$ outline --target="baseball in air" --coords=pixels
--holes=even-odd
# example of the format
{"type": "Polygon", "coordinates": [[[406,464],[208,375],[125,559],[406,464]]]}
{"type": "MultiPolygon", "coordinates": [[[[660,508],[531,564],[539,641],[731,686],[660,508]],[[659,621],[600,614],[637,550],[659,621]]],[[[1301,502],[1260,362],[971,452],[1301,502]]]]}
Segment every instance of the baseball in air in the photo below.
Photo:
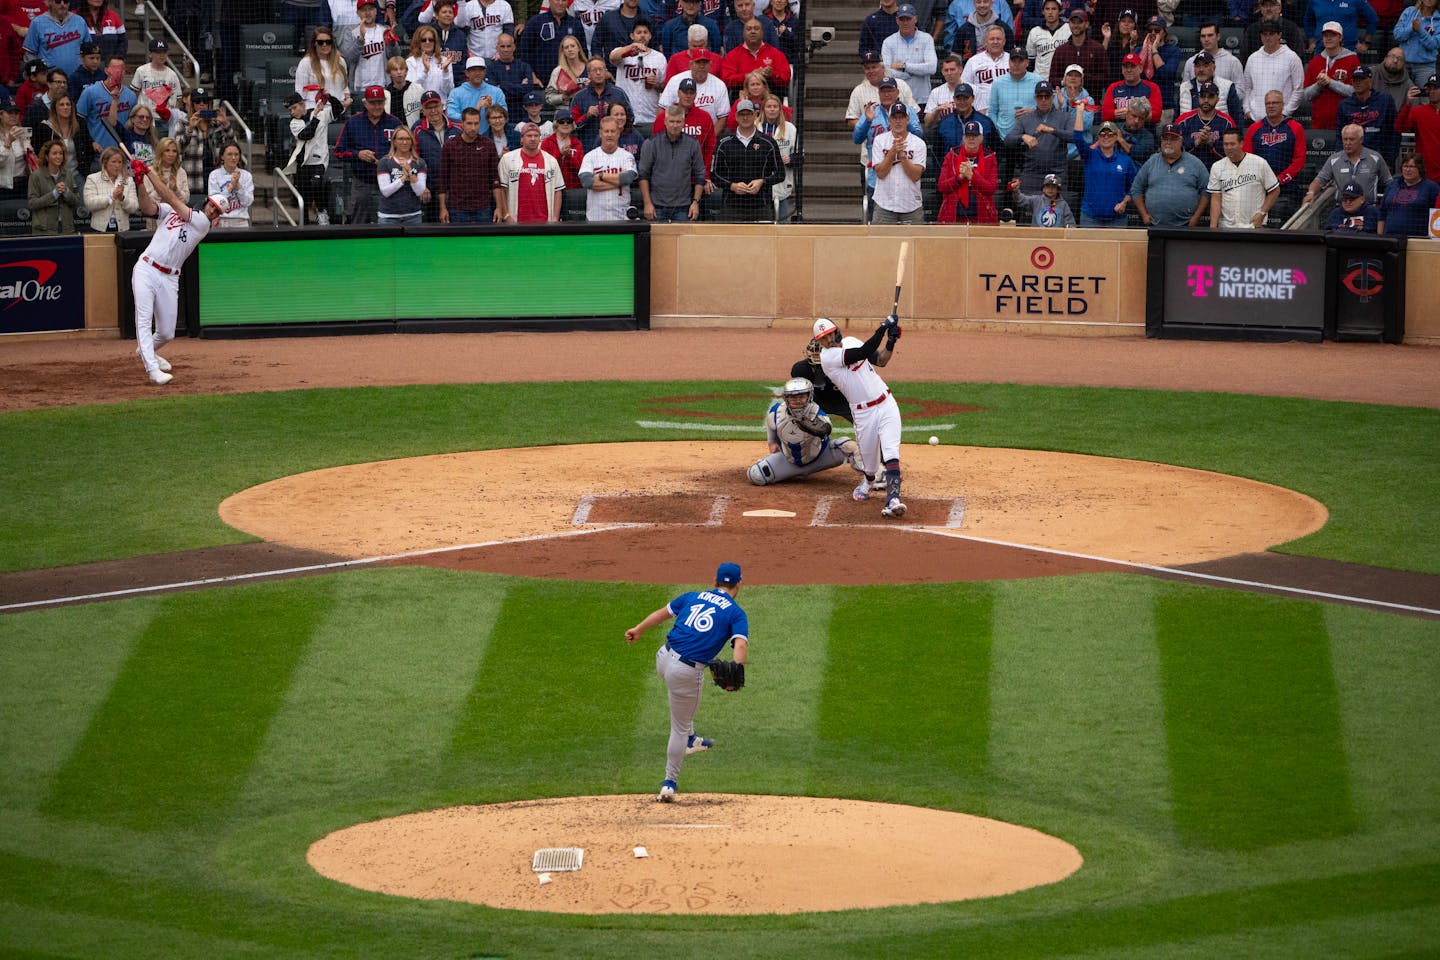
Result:
{"type": "Polygon", "coordinates": [[[937,436],[930,436],[928,441],[929,445],[934,446],[939,444],[939,440],[937,436]]]}

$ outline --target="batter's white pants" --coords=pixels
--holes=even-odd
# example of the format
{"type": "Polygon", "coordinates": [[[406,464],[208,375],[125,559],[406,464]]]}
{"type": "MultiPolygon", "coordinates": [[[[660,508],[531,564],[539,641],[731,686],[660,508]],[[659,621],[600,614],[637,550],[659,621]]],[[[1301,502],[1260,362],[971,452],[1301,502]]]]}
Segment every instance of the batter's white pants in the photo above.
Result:
{"type": "Polygon", "coordinates": [[[148,373],[159,369],[155,350],[174,339],[177,320],[179,289],[179,273],[165,274],[143,259],[137,261],[132,273],[132,290],[134,296],[136,335],[143,364],[148,373]]]}
{"type": "Polygon", "coordinates": [[[883,402],[873,407],[865,408],[852,407],[857,442],[859,443],[863,462],[872,473],[882,468],[888,461],[899,461],[901,436],[901,415],[894,397],[888,395],[883,402]]]}
{"type": "Polygon", "coordinates": [[[666,778],[678,783],[681,766],[685,758],[690,736],[695,733],[693,721],[699,708],[706,670],[704,666],[692,666],[683,662],[678,654],[663,644],[656,653],[656,671],[667,687],[671,722],[666,754],[666,778]]]}

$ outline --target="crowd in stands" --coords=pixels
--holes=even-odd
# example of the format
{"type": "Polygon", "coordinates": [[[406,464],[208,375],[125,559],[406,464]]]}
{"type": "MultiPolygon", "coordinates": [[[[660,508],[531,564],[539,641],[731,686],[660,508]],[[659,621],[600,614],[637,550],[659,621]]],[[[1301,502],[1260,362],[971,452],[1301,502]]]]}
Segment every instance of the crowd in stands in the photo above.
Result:
{"type": "MultiPolygon", "coordinates": [[[[860,22],[860,71],[845,113],[859,158],[865,217],[879,223],[996,222],[1004,208],[1033,225],[1272,225],[1333,192],[1341,215],[1361,193],[1361,212],[1339,217],[1341,228],[1410,229],[1422,221],[1406,210],[1432,204],[1440,166],[1440,13],[1430,0],[1090,0],[955,0],[915,4],[884,0],[860,22]]],[[[312,222],[451,222],[609,219],[785,221],[794,211],[794,172],[803,156],[791,104],[794,67],[805,57],[806,35],[793,0],[545,0],[531,17],[517,17],[508,0],[273,0],[242,5],[245,16],[298,24],[305,34],[286,108],[284,158],[312,222]]],[[[134,187],[115,138],[194,198],[223,192],[230,210],[221,226],[247,226],[256,190],[234,127],[210,90],[184,87],[161,40],[150,43],[146,62],[127,77],[125,21],[102,0],[45,0],[44,6],[1,0],[8,24],[0,114],[0,200],[25,200],[37,232],[127,229],[137,221],[134,187]]]]}
{"type": "Polygon", "coordinates": [[[886,0],[861,23],[859,54],[862,77],[852,91],[846,115],[859,155],[866,218],[876,223],[995,223],[1007,207],[1019,223],[1046,226],[1122,227],[1144,225],[1250,228],[1281,224],[1300,207],[1332,194],[1337,205],[1320,224],[1331,229],[1421,235],[1440,180],[1440,19],[1434,0],[1371,4],[1363,0],[1051,0],[1011,5],[1004,0],[960,0],[928,6],[886,0]],[[1402,152],[1402,134],[1414,134],[1414,148],[1402,152]]]}

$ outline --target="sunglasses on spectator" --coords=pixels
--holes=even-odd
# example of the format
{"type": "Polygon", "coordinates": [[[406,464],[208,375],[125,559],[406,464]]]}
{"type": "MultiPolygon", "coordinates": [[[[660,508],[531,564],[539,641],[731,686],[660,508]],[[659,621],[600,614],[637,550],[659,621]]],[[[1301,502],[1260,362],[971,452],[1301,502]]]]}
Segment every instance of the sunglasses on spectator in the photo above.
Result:
{"type": "Polygon", "coordinates": [[[316,38],[315,42],[316,46],[327,46],[333,44],[333,40],[330,38],[316,38]]]}

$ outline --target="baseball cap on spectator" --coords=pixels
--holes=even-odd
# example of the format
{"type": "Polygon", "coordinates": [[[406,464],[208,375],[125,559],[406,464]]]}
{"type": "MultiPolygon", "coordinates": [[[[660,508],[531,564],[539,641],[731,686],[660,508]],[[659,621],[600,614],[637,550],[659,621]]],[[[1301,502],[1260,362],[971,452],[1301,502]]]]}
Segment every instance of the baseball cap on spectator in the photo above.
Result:
{"type": "Polygon", "coordinates": [[[757,109],[755,103],[748,99],[740,99],[735,105],[735,112],[738,113],[743,111],[756,112],[757,109]]]}
{"type": "Polygon", "coordinates": [[[1362,64],[1354,69],[1351,75],[1352,79],[1370,79],[1372,74],[1369,68],[1362,64]]]}
{"type": "Polygon", "coordinates": [[[954,98],[967,97],[974,98],[974,91],[972,86],[968,83],[961,83],[956,86],[954,93],[954,98]]]}
{"type": "Polygon", "coordinates": [[[1352,180],[1343,188],[1340,195],[1342,199],[1355,199],[1364,197],[1364,190],[1357,182],[1352,180]]]}
{"type": "Polygon", "coordinates": [[[1117,19],[1123,19],[1127,17],[1133,21],[1137,19],[1136,13],[1130,9],[1124,9],[1118,15],[1117,19]]]}
{"type": "Polygon", "coordinates": [[[1006,52],[1011,59],[1029,59],[1028,53],[1024,46],[1016,44],[1008,47],[1006,52]]]}
{"type": "Polygon", "coordinates": [[[898,89],[898,84],[894,77],[887,76],[880,81],[877,85],[877,89],[898,89]]]}
{"type": "Polygon", "coordinates": [[[861,63],[878,63],[882,62],[880,54],[872,50],[861,51],[860,57],[861,63]]]}
{"type": "Polygon", "coordinates": [[[1172,123],[1167,123],[1162,126],[1161,131],[1161,138],[1170,137],[1183,138],[1183,133],[1179,125],[1172,123]]]}
{"type": "Polygon", "coordinates": [[[1280,22],[1275,20],[1268,20],[1260,22],[1260,33],[1283,33],[1280,22]]]}
{"type": "Polygon", "coordinates": [[[1423,88],[1427,89],[1433,87],[1440,87],[1440,74],[1431,74],[1429,78],[1423,83],[1423,88]]]}
{"type": "Polygon", "coordinates": [[[522,105],[535,104],[540,104],[544,102],[543,94],[540,91],[531,89],[523,94],[522,101],[522,105]]]}
{"type": "Polygon", "coordinates": [[[1099,132],[1102,133],[1109,132],[1118,136],[1120,132],[1120,128],[1112,121],[1105,121],[1099,128],[1099,132]]]}
{"type": "Polygon", "coordinates": [[[971,120],[964,125],[963,132],[964,136],[981,136],[984,132],[982,125],[977,121],[971,120]]]}
{"type": "Polygon", "coordinates": [[[1074,72],[1080,74],[1083,78],[1085,71],[1081,65],[1072,63],[1065,68],[1064,73],[1067,74],[1074,72]]]}
{"type": "Polygon", "coordinates": [[[902,18],[917,18],[916,8],[911,4],[905,3],[898,6],[896,14],[897,19],[902,18]]]}
{"type": "Polygon", "coordinates": [[[1077,20],[1088,21],[1089,17],[1087,11],[1081,8],[1077,8],[1070,11],[1067,18],[1069,20],[1077,20]]]}
{"type": "Polygon", "coordinates": [[[368,5],[378,5],[376,0],[357,0],[356,6],[357,10],[362,7],[368,5]]]}
{"type": "Polygon", "coordinates": [[[147,48],[148,52],[167,52],[168,46],[164,40],[160,38],[154,38],[149,43],[147,48]]]}
{"type": "Polygon", "coordinates": [[[196,86],[191,92],[191,100],[196,103],[205,102],[210,102],[213,98],[212,94],[204,88],[196,86]]]}
{"type": "Polygon", "coordinates": [[[18,114],[19,110],[18,106],[13,100],[6,100],[0,103],[0,112],[14,113],[18,114]]]}
{"type": "Polygon", "coordinates": [[[540,132],[540,126],[534,123],[527,121],[528,122],[521,123],[517,129],[520,134],[524,134],[532,130],[538,133],[540,132]]]}
{"type": "Polygon", "coordinates": [[[1049,185],[1054,185],[1058,187],[1062,187],[1061,179],[1057,174],[1049,173],[1044,176],[1042,186],[1049,185]]]}
{"type": "Polygon", "coordinates": [[[284,105],[287,107],[302,103],[304,102],[304,97],[297,92],[291,91],[284,99],[284,105]]]}
{"type": "Polygon", "coordinates": [[[1322,27],[1322,34],[1331,32],[1343,35],[1343,26],[1337,21],[1332,20],[1324,23],[1322,27]]]}
{"type": "Polygon", "coordinates": [[[1219,91],[1218,85],[1211,81],[1207,81],[1198,85],[1197,94],[1202,96],[1207,95],[1219,96],[1219,91]]]}
{"type": "Polygon", "coordinates": [[[422,107],[431,103],[437,103],[444,102],[444,98],[440,95],[438,91],[432,90],[427,90],[422,94],[421,101],[422,107]]]}
{"type": "Polygon", "coordinates": [[[24,67],[23,70],[24,75],[29,76],[46,73],[49,68],[42,60],[37,59],[29,61],[24,67]]]}
{"type": "Polygon", "coordinates": [[[1211,64],[1215,63],[1215,59],[1213,55],[1205,51],[1201,51],[1195,55],[1194,60],[1195,63],[1207,63],[1211,64]]]}
{"type": "Polygon", "coordinates": [[[92,54],[98,54],[101,50],[98,42],[92,40],[84,42],[80,45],[80,53],[82,56],[92,54]]]}
{"type": "Polygon", "coordinates": [[[1139,66],[1143,64],[1143,59],[1140,54],[1133,52],[1124,55],[1122,59],[1122,65],[1130,65],[1139,66]]]}
{"type": "Polygon", "coordinates": [[[679,82],[677,89],[682,92],[696,92],[697,88],[693,78],[687,77],[679,82]]]}
{"type": "Polygon", "coordinates": [[[574,116],[569,107],[561,107],[556,110],[553,119],[553,123],[562,123],[575,124],[574,116]]]}
{"type": "Polygon", "coordinates": [[[1158,15],[1150,17],[1147,23],[1147,29],[1153,29],[1158,28],[1162,30],[1167,29],[1167,25],[1164,19],[1158,15]]]}
{"type": "Polygon", "coordinates": [[[1036,97],[1043,94],[1053,94],[1053,89],[1049,82],[1042,80],[1037,83],[1034,88],[1033,93],[1036,97]]]}
{"type": "Polygon", "coordinates": [[[890,112],[891,116],[908,116],[909,112],[908,109],[904,103],[897,101],[897,103],[892,106],[890,112]]]}
{"type": "Polygon", "coordinates": [[[486,69],[486,63],[483,57],[477,56],[471,56],[466,60],[465,69],[468,70],[474,68],[486,69]]]}
{"type": "Polygon", "coordinates": [[[384,87],[377,85],[370,85],[365,88],[364,93],[364,99],[367,101],[385,101],[385,91],[384,87]]]}

